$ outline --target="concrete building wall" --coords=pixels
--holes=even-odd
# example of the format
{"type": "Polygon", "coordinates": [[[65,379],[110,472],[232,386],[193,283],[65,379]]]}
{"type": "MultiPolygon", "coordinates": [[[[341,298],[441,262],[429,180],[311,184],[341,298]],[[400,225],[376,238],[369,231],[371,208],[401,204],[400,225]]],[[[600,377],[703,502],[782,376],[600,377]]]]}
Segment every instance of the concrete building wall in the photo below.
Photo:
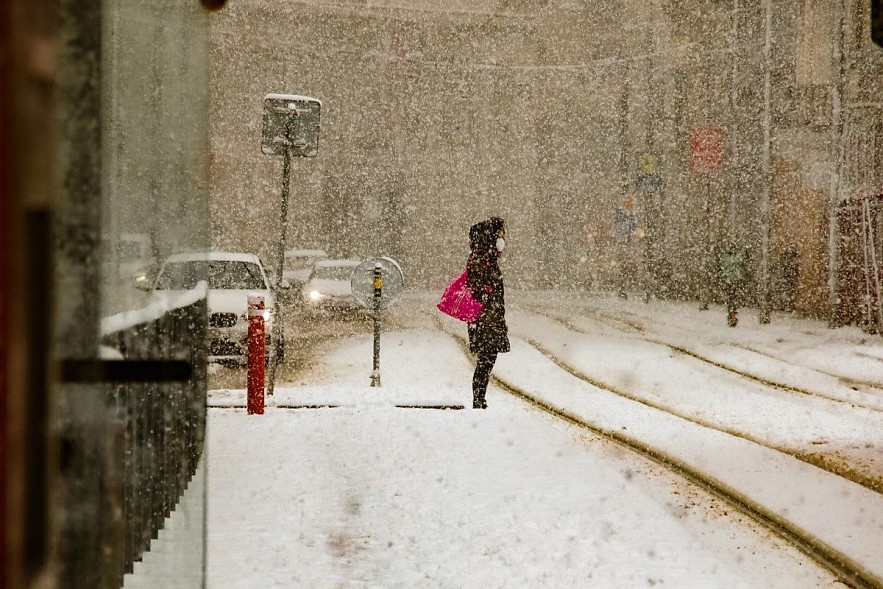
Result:
{"type": "MultiPolygon", "coordinates": [[[[819,313],[825,300],[828,201],[832,156],[832,91],[840,82],[844,107],[844,165],[864,187],[880,181],[868,144],[880,131],[880,110],[872,91],[883,77],[880,60],[866,39],[868,14],[859,1],[845,0],[843,75],[834,59],[838,12],[820,0],[770,1],[772,35],[765,59],[764,0],[569,2],[562,1],[476,2],[436,9],[422,2],[301,2],[242,0],[215,22],[213,32],[213,237],[218,246],[252,249],[271,260],[277,234],[281,161],[260,154],[261,97],[269,91],[307,94],[324,100],[319,158],[297,162],[288,241],[291,247],[326,247],[336,255],[393,255],[400,258],[412,285],[438,287],[464,263],[468,224],[494,213],[506,217],[511,227],[507,274],[514,285],[533,288],[611,286],[623,270],[612,251],[614,210],[631,197],[647,238],[628,245],[644,274],[667,285],[661,294],[699,297],[716,252],[730,240],[749,251],[756,276],[760,277],[764,234],[769,228],[768,268],[796,246],[802,269],[798,309],[819,313]],[[690,132],[697,127],[721,127],[724,139],[721,166],[714,174],[695,174],[690,168],[690,132]],[[664,188],[648,193],[637,182],[642,157],[654,155],[664,188]],[[816,212],[802,220],[812,226],[793,232],[787,211],[794,207],[816,212]],[[764,71],[771,71],[769,110],[764,105],[764,71]],[[770,129],[769,178],[765,177],[765,128],[770,129]]],[[[859,187],[854,178],[838,198],[859,187]]]]}
{"type": "Polygon", "coordinates": [[[599,25],[570,30],[539,18],[532,7],[495,18],[490,11],[431,13],[415,10],[361,10],[356,6],[244,3],[231,9],[214,33],[216,120],[214,126],[214,235],[219,246],[251,248],[269,258],[274,246],[267,233],[276,234],[281,162],[258,152],[262,96],[269,91],[298,92],[324,100],[319,158],[294,165],[296,184],[290,226],[291,246],[321,246],[338,255],[394,254],[402,260],[412,284],[439,285],[466,260],[468,225],[493,213],[508,218],[512,250],[509,270],[514,282],[553,284],[570,281],[576,266],[564,281],[561,269],[577,263],[587,225],[611,211],[619,190],[617,119],[618,78],[607,63],[612,49],[592,38],[599,25]],[[296,43],[276,49],[271,39],[296,39],[296,43]],[[575,35],[566,45],[555,41],[575,35]],[[257,215],[246,217],[249,206],[257,215]]]}

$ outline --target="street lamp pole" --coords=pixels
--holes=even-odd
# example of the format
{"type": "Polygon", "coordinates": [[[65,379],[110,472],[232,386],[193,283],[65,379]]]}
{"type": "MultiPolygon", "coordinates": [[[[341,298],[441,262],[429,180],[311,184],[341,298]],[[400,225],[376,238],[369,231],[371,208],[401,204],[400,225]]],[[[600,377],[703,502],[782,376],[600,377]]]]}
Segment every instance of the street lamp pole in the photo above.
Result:
{"type": "Polygon", "coordinates": [[[834,65],[834,78],[832,82],[831,151],[831,173],[829,181],[828,224],[828,323],[830,328],[839,326],[838,303],[838,285],[837,276],[839,269],[839,235],[837,223],[837,211],[840,198],[839,194],[842,152],[842,130],[843,126],[842,107],[843,47],[844,8],[842,0],[835,2],[836,19],[836,30],[833,55],[834,65]]]}
{"type": "Polygon", "coordinates": [[[771,171],[771,38],[772,11],[771,0],[763,0],[765,41],[763,53],[764,85],[763,130],[762,168],[763,174],[763,185],[760,205],[761,235],[760,290],[760,301],[759,324],[766,324],[770,323],[769,262],[770,218],[770,205],[772,176],[771,171]]]}
{"type": "Polygon", "coordinates": [[[739,164],[739,152],[737,128],[738,122],[737,108],[738,102],[738,43],[740,0],[733,0],[731,31],[731,42],[730,47],[731,55],[730,125],[728,130],[730,138],[732,171],[729,204],[728,241],[734,244],[737,231],[737,193],[740,189],[741,171],[739,164]]]}

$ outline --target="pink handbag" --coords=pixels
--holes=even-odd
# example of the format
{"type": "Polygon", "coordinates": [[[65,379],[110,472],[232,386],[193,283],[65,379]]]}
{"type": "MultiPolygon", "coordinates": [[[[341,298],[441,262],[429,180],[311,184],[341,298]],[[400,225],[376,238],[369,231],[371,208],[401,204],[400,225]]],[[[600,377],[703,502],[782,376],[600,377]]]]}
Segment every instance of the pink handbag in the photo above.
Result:
{"type": "Polygon", "coordinates": [[[483,310],[482,304],[473,297],[467,285],[468,271],[465,270],[457,277],[445,288],[440,301],[437,306],[440,311],[457,319],[469,323],[474,323],[483,310]]]}

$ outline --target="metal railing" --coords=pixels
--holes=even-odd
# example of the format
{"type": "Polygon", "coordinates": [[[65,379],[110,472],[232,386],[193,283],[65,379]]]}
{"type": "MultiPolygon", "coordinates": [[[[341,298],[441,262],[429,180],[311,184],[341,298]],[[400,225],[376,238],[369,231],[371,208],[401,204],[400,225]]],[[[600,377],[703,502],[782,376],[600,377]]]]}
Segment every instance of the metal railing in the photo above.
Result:
{"type": "MultiPolygon", "coordinates": [[[[110,549],[115,555],[102,577],[114,579],[117,587],[122,586],[124,574],[133,572],[134,563],[140,561],[187,488],[196,471],[204,449],[206,408],[206,300],[203,296],[180,306],[165,309],[153,316],[149,313],[106,331],[102,339],[103,346],[115,349],[122,357],[119,381],[105,384],[109,421],[114,422],[118,443],[115,447],[112,434],[108,436],[108,451],[115,454],[108,459],[109,479],[118,481],[117,485],[105,485],[108,503],[121,509],[122,521],[115,524],[110,521],[101,522],[109,528],[104,537],[122,539],[116,546],[105,543],[105,550],[110,549]],[[189,363],[189,378],[183,381],[161,374],[166,367],[182,360],[189,363]]],[[[195,521],[201,530],[204,524],[195,521]]]]}

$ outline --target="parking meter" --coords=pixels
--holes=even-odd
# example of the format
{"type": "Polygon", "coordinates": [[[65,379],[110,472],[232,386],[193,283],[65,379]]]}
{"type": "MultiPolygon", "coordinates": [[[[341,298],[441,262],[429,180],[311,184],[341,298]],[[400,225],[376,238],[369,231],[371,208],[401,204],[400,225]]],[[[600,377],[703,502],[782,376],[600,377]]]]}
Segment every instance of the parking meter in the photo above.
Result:
{"type": "Polygon", "coordinates": [[[367,309],[374,309],[376,304],[379,310],[385,309],[395,304],[401,296],[404,288],[404,277],[400,265],[392,258],[384,256],[367,260],[362,263],[354,270],[351,280],[351,290],[354,297],[359,304],[367,309]],[[380,293],[379,300],[375,301],[375,270],[378,266],[380,268],[382,289],[380,293]]]}
{"type": "Polygon", "coordinates": [[[373,368],[371,376],[371,386],[380,386],[380,369],[379,365],[380,347],[380,318],[379,311],[395,304],[399,299],[402,293],[404,285],[404,279],[400,265],[393,259],[386,256],[367,260],[361,264],[354,270],[351,280],[351,290],[356,301],[366,308],[372,309],[374,331],[373,360],[373,368]]]}

